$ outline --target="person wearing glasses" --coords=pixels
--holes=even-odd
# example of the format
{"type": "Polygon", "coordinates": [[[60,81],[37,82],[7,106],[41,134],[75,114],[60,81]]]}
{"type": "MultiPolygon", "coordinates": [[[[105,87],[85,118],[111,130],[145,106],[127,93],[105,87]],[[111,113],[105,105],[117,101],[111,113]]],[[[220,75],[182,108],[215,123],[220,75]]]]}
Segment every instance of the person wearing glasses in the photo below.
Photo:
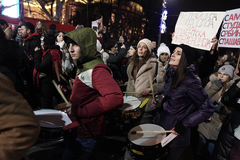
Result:
{"type": "Polygon", "coordinates": [[[48,33],[48,29],[46,23],[43,21],[41,20],[37,22],[36,25],[36,29],[35,27],[36,32],[40,34],[42,36],[44,36],[48,33]]]}

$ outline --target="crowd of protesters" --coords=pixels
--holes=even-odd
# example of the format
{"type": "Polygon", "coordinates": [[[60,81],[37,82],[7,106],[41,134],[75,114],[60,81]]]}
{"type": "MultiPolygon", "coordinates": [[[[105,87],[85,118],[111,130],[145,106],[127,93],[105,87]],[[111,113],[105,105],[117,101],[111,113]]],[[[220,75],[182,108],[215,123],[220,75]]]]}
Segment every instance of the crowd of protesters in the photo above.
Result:
{"type": "MultiPolygon", "coordinates": [[[[157,124],[177,135],[168,145],[166,150],[168,154],[164,158],[170,160],[179,160],[187,146],[192,145],[194,159],[235,160],[240,158],[240,109],[239,105],[240,91],[238,56],[233,50],[225,48],[218,48],[218,34],[212,40],[213,44],[210,51],[205,51],[192,48],[186,45],[176,45],[170,44],[171,38],[165,40],[163,37],[161,45],[156,46],[156,42],[146,38],[142,39],[136,44],[129,44],[126,35],[120,35],[118,39],[111,39],[107,33],[105,25],[95,29],[88,28],[80,25],[74,30],[68,33],[57,31],[56,25],[52,24],[48,27],[44,21],[38,21],[36,25],[29,22],[22,22],[12,31],[5,19],[0,19],[0,70],[1,96],[5,90],[9,90],[9,95],[13,100],[12,107],[19,104],[19,111],[23,117],[18,123],[15,119],[15,124],[20,123],[27,126],[26,130],[32,130],[26,133],[25,138],[26,145],[19,151],[16,144],[16,150],[0,149],[2,159],[10,159],[13,154],[18,155],[13,159],[21,159],[26,151],[36,140],[39,133],[39,125],[31,110],[44,109],[54,109],[64,101],[51,81],[55,80],[69,101],[67,112],[73,123],[63,128],[67,130],[75,130],[75,139],[68,142],[62,159],[92,159],[95,151],[106,131],[105,118],[106,113],[112,113],[123,105],[123,91],[128,96],[136,97],[142,102],[150,95],[157,95],[146,102],[145,108],[134,123],[134,126],[147,123],[157,124]],[[164,97],[161,102],[157,101],[160,94],[164,97]],[[32,142],[28,142],[31,138],[32,142]]],[[[1,110],[5,110],[8,105],[11,110],[11,104],[7,101],[1,101],[1,110]]],[[[135,159],[128,148],[125,154],[125,159],[135,159]]],[[[5,127],[0,129],[0,138],[4,137],[5,127]]],[[[19,128],[17,124],[9,128],[19,128]]],[[[116,122],[109,122],[109,125],[116,122]]]]}

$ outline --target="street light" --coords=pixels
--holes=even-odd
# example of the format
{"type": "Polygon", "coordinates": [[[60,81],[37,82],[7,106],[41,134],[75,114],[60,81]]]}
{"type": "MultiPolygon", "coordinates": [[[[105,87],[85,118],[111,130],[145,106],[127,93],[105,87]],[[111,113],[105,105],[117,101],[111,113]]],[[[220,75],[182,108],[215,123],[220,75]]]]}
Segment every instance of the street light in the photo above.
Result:
{"type": "Polygon", "coordinates": [[[167,0],[163,0],[162,7],[161,22],[160,21],[159,31],[158,46],[160,45],[161,39],[161,34],[165,33],[166,31],[167,26],[166,25],[167,13],[168,15],[167,6],[167,0]]]}

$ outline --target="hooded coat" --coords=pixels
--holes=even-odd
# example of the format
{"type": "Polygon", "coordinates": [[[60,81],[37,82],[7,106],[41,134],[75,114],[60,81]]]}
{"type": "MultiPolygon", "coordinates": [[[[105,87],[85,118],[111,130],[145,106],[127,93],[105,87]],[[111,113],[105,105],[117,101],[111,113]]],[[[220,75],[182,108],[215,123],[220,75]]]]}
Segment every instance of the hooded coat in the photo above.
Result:
{"type": "Polygon", "coordinates": [[[77,127],[76,129],[77,137],[90,137],[99,135],[104,132],[106,125],[105,127],[104,113],[111,110],[121,107],[123,103],[123,96],[121,91],[118,85],[111,75],[111,71],[103,62],[101,58],[101,54],[96,50],[96,42],[97,38],[95,33],[92,29],[88,28],[80,28],[66,34],[64,38],[66,42],[68,38],[72,39],[80,48],[81,52],[81,56],[75,63],[78,69],[72,89],[72,91],[69,102],[72,104],[71,109],[71,113],[70,117],[73,123],[63,129],[67,129],[77,127]]]}
{"type": "MultiPolygon", "coordinates": [[[[183,81],[177,88],[173,89],[167,94],[163,103],[163,107],[161,111],[155,118],[154,122],[160,125],[166,130],[170,130],[177,127],[186,131],[179,135],[170,143],[170,147],[187,147],[190,143],[190,128],[195,126],[207,119],[212,115],[214,111],[214,107],[211,101],[202,87],[201,82],[194,74],[194,67],[192,64],[188,69],[188,73],[183,81]]],[[[169,78],[165,83],[162,93],[167,92],[170,87],[172,82],[172,78],[174,74],[176,69],[170,66],[166,73],[169,78]]]]}

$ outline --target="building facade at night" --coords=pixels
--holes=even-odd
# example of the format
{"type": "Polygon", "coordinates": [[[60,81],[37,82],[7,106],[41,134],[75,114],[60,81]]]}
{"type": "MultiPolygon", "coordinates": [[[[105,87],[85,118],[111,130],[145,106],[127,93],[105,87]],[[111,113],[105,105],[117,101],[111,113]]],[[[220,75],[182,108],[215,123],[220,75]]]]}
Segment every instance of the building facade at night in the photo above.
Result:
{"type": "Polygon", "coordinates": [[[103,25],[107,27],[108,36],[117,40],[120,35],[126,35],[129,43],[135,43],[144,37],[146,23],[149,21],[144,17],[143,11],[143,7],[137,3],[132,1],[122,0],[66,0],[62,7],[62,16],[56,18],[56,9],[57,7],[56,2],[52,3],[51,0],[44,0],[45,4],[45,8],[48,12],[53,18],[53,19],[50,19],[37,0],[32,0],[24,3],[24,17],[35,18],[47,20],[52,20],[55,18],[59,20],[60,23],[65,24],[69,24],[75,26],[81,24],[87,27],[91,27],[91,22],[103,17],[103,25]]]}

